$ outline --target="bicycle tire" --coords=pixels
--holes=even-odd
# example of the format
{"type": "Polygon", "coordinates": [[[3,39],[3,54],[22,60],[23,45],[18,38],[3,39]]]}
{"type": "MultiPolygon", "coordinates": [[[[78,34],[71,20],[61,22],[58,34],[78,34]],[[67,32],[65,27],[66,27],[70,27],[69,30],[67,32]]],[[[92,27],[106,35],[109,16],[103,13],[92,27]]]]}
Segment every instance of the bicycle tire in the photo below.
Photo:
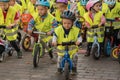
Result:
{"type": "Polygon", "coordinates": [[[28,51],[31,45],[31,38],[29,36],[25,36],[22,41],[22,48],[26,51],[28,51]]]}
{"type": "Polygon", "coordinates": [[[35,47],[33,59],[33,64],[34,68],[38,67],[40,55],[40,50],[41,50],[39,45],[36,45],[35,47]]]}
{"type": "Polygon", "coordinates": [[[70,75],[69,64],[68,62],[65,62],[64,69],[64,73],[63,74],[64,80],[69,80],[70,79],[70,75]]]}
{"type": "Polygon", "coordinates": [[[93,47],[91,53],[92,51],[92,55],[95,60],[98,60],[100,58],[100,54],[98,54],[98,46],[97,45],[93,45],[95,46],[93,47]]]}
{"type": "Polygon", "coordinates": [[[104,54],[106,57],[110,57],[111,51],[111,44],[110,40],[106,39],[105,41],[104,48],[104,54]]]}
{"type": "Polygon", "coordinates": [[[118,55],[117,51],[118,47],[117,46],[113,48],[111,53],[111,57],[114,59],[118,59],[118,55]]]}
{"type": "Polygon", "coordinates": [[[118,61],[120,65],[120,51],[118,54],[118,61]]]}
{"type": "Polygon", "coordinates": [[[8,56],[12,56],[14,51],[12,48],[8,53],[8,56]]]}
{"type": "Polygon", "coordinates": [[[19,45],[21,41],[21,38],[22,36],[20,32],[18,32],[17,35],[18,35],[17,38],[17,44],[19,45]]]}

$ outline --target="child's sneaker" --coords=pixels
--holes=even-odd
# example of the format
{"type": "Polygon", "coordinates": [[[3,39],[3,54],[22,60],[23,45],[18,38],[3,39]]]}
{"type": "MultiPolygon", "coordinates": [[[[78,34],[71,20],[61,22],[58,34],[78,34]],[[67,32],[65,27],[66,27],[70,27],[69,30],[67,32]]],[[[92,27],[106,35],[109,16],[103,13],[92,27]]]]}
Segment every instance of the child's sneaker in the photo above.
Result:
{"type": "Polygon", "coordinates": [[[72,68],[72,73],[70,74],[75,75],[77,74],[77,68],[75,67],[72,68]]]}
{"type": "Polygon", "coordinates": [[[22,58],[22,52],[20,51],[21,52],[17,52],[17,56],[19,60],[20,59],[22,58]]]}
{"type": "Polygon", "coordinates": [[[0,62],[4,61],[3,60],[3,57],[1,53],[0,55],[0,62]]]}
{"type": "Polygon", "coordinates": [[[62,73],[62,69],[60,68],[57,69],[57,74],[61,74],[62,73]]]}

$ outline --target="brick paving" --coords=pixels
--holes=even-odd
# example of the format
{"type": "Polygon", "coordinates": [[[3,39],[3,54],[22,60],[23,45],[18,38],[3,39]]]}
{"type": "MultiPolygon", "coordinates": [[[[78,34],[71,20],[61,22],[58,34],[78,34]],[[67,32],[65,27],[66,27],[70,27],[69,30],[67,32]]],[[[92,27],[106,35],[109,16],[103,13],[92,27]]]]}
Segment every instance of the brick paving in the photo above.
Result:
{"type": "MultiPolygon", "coordinates": [[[[23,59],[17,59],[15,54],[11,57],[6,57],[6,61],[2,63],[0,63],[0,80],[62,80],[62,79],[61,75],[57,75],[56,73],[57,67],[56,69],[56,64],[52,64],[51,60],[49,59],[48,55],[46,55],[42,58],[40,59],[40,63],[38,68],[34,69],[32,63],[33,63],[32,60],[31,52],[24,52],[23,50],[24,55],[23,59]]],[[[88,57],[84,57],[84,54],[79,54],[78,67],[78,74],[76,76],[72,76],[73,79],[71,80],[120,80],[120,64],[116,61],[115,61],[110,58],[102,57],[100,60],[96,61],[91,57],[93,56],[88,57]]]]}

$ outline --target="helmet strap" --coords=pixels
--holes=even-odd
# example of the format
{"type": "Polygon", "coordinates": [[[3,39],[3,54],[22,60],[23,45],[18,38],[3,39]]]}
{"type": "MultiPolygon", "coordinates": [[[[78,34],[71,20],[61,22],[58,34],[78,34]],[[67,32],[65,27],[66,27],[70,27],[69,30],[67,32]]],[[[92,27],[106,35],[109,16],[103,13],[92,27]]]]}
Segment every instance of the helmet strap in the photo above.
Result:
{"type": "Polygon", "coordinates": [[[89,9],[92,11],[90,12],[97,13],[97,11],[93,8],[89,9]]]}

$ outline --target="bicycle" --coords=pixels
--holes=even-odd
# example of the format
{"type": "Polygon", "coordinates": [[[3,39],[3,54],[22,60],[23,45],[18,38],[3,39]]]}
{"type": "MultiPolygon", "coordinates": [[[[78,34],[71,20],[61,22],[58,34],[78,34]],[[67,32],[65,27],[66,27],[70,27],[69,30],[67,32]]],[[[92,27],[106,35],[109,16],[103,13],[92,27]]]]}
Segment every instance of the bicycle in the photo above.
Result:
{"type": "Polygon", "coordinates": [[[22,44],[22,48],[26,51],[28,51],[31,45],[31,35],[28,35],[27,32],[28,24],[30,20],[31,18],[32,20],[32,16],[28,13],[24,13],[23,15],[22,13],[22,20],[23,30],[25,33],[25,34],[22,39],[22,43],[20,44],[22,44]]]}
{"type": "Polygon", "coordinates": [[[94,33],[94,42],[92,44],[91,52],[94,59],[97,60],[99,59],[101,55],[100,50],[100,43],[98,41],[98,37],[97,32],[98,26],[93,26],[92,29],[94,33]]]}
{"type": "MultiPolygon", "coordinates": [[[[52,48],[49,49],[49,43],[48,42],[46,43],[42,40],[42,36],[48,35],[47,34],[47,33],[39,31],[40,32],[37,31],[35,31],[32,33],[39,34],[38,39],[38,41],[34,44],[33,53],[32,52],[33,58],[33,64],[34,68],[38,67],[39,61],[39,59],[43,57],[45,53],[45,48],[48,49],[48,52],[52,52],[52,48]]],[[[54,55],[49,55],[52,56],[54,55]]]]}
{"type": "MultiPolygon", "coordinates": [[[[120,62],[120,42],[117,47],[116,45],[112,50],[112,55],[111,53],[112,58],[118,60],[119,64],[120,62]]],[[[120,39],[120,28],[119,31],[116,37],[119,39],[120,39]]],[[[120,18],[116,21],[120,22],[120,18]]],[[[119,26],[120,26],[120,24],[116,25],[119,26]]]]}
{"type": "Polygon", "coordinates": [[[60,63],[60,69],[62,69],[61,73],[63,74],[64,80],[69,80],[70,78],[70,72],[71,72],[73,67],[73,63],[70,57],[70,55],[68,51],[69,51],[69,46],[71,45],[75,45],[75,42],[62,42],[62,44],[56,44],[59,45],[65,46],[64,55],[60,63]]]}
{"type": "Polygon", "coordinates": [[[111,53],[113,42],[113,35],[112,37],[113,33],[113,30],[114,26],[113,28],[112,23],[115,21],[111,19],[107,19],[107,22],[110,22],[110,26],[105,26],[105,33],[104,46],[104,53],[106,57],[109,57],[111,53]]]}
{"type": "MultiPolygon", "coordinates": [[[[5,60],[6,53],[8,56],[12,56],[12,55],[14,51],[14,47],[13,49],[12,47],[9,42],[9,41],[5,39],[5,35],[3,34],[4,32],[5,31],[1,30],[0,33],[2,33],[0,36],[0,37],[2,40],[4,44],[5,50],[2,54],[2,58],[4,62],[5,60]]],[[[7,28],[3,25],[0,25],[0,29],[3,29],[7,28]]]]}

